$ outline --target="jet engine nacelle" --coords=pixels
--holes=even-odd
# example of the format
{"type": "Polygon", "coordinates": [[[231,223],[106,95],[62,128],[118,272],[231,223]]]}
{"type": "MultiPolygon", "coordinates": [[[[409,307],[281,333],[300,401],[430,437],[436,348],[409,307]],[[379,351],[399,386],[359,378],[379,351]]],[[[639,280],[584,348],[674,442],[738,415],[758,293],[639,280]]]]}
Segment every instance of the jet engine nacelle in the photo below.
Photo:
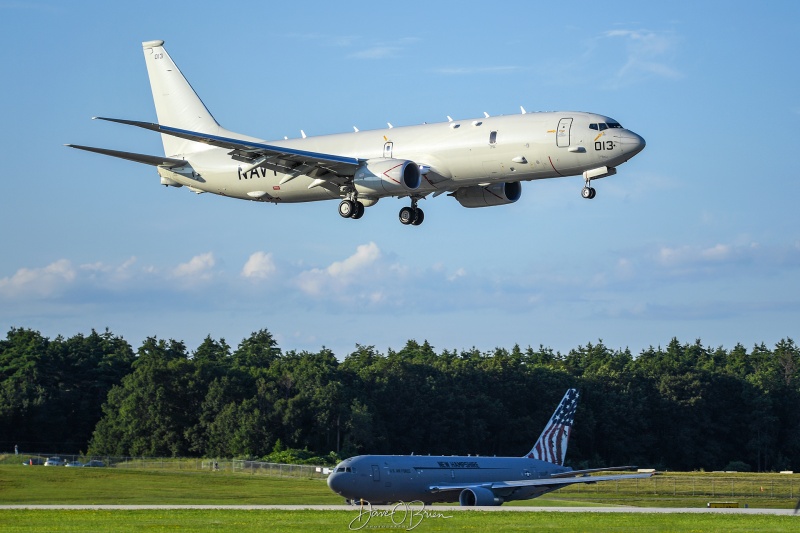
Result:
{"type": "Polygon", "coordinates": [[[459,496],[459,504],[462,506],[498,506],[502,504],[504,500],[502,498],[496,497],[491,490],[481,487],[473,487],[462,490],[459,496]]]}
{"type": "Polygon", "coordinates": [[[421,185],[421,174],[418,165],[412,161],[396,159],[377,158],[368,160],[357,168],[354,177],[354,185],[357,192],[366,196],[376,195],[381,196],[410,192],[416,190],[421,185]]]}
{"type": "Polygon", "coordinates": [[[459,188],[453,195],[459,202],[462,206],[470,208],[491,206],[504,205],[516,202],[521,196],[521,182],[509,182],[507,183],[498,183],[487,186],[474,186],[459,188]]]}

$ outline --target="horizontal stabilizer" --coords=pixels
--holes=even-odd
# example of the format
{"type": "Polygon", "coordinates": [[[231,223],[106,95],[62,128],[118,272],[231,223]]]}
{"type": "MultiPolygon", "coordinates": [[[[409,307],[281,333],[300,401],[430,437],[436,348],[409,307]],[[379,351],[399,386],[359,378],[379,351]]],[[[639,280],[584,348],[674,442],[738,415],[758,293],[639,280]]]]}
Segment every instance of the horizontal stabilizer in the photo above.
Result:
{"type": "Polygon", "coordinates": [[[128,160],[149,165],[169,168],[185,166],[188,163],[184,160],[170,158],[162,156],[155,156],[107,149],[70,144],[66,144],[65,146],[128,160]]]}

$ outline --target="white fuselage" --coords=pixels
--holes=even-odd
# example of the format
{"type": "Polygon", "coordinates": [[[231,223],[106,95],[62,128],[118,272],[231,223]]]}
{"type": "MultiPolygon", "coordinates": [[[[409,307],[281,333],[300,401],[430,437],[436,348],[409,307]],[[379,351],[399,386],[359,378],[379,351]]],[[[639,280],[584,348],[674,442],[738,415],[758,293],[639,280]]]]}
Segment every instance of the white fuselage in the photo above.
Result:
{"type": "MultiPolygon", "coordinates": [[[[644,139],[625,128],[590,129],[590,124],[616,123],[608,117],[584,112],[547,112],[493,117],[365,131],[269,142],[272,146],[365,159],[388,158],[413,161],[429,169],[415,195],[451,191],[461,187],[504,182],[514,182],[575,175],[603,167],[613,168],[631,158],[644,148],[644,139]]],[[[286,182],[286,174],[258,166],[247,172],[247,165],[232,160],[227,150],[210,146],[206,149],[186,154],[166,154],[171,157],[184,157],[190,165],[175,169],[158,168],[161,176],[196,190],[243,199],[290,203],[334,199],[344,196],[336,187],[324,186],[309,187],[314,179],[301,174],[286,182]],[[255,196],[262,191],[268,192],[267,198],[255,196]]],[[[239,139],[254,140],[250,137],[233,134],[239,139]]]]}

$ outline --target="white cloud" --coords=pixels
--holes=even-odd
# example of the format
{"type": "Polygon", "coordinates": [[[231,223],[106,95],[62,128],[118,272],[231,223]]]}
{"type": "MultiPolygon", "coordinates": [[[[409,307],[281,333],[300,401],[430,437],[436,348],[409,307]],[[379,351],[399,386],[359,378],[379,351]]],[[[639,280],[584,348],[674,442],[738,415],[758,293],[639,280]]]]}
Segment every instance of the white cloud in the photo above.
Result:
{"type": "Polygon", "coordinates": [[[188,281],[209,280],[212,276],[212,270],[216,263],[214,256],[212,252],[207,253],[195,256],[188,262],[180,264],[174,269],[172,273],[174,277],[183,278],[189,278],[188,281]]]}
{"type": "Polygon", "coordinates": [[[692,264],[693,263],[710,263],[727,261],[752,255],[759,247],[755,242],[747,246],[735,246],[728,244],[718,244],[708,247],[693,246],[671,247],[661,247],[658,252],[657,256],[660,263],[667,266],[692,264]]]}
{"type": "Polygon", "coordinates": [[[90,263],[80,265],[79,270],[83,272],[87,272],[92,277],[104,275],[111,278],[120,280],[129,278],[132,274],[131,269],[137,261],[136,257],[131,257],[118,266],[114,266],[101,261],[90,263]]]}
{"type": "Polygon", "coordinates": [[[447,75],[464,75],[487,74],[502,74],[518,72],[524,70],[524,67],[509,65],[504,66],[472,67],[445,67],[434,69],[433,72],[438,74],[447,75]]]}
{"type": "Polygon", "coordinates": [[[13,276],[0,279],[0,294],[7,297],[30,296],[47,297],[73,283],[76,278],[76,272],[69,260],[61,259],[45,267],[32,269],[24,268],[19,269],[13,276]]]}
{"type": "MultiPolygon", "coordinates": [[[[381,42],[375,43],[359,51],[350,54],[348,57],[359,59],[381,59],[389,57],[395,57],[401,54],[407,47],[417,43],[421,39],[414,37],[406,37],[400,39],[394,40],[389,43],[381,42]]],[[[348,46],[354,43],[356,39],[352,38],[341,42],[342,46],[348,46]]]]}
{"type": "Polygon", "coordinates": [[[668,64],[679,40],[672,32],[659,32],[647,30],[613,30],[603,33],[604,38],[614,40],[621,40],[626,47],[625,62],[617,71],[615,81],[618,86],[640,81],[645,78],[654,77],[665,79],[679,79],[683,77],[682,73],[668,64]]]}
{"type": "Polygon", "coordinates": [[[253,279],[266,279],[273,275],[277,270],[272,253],[256,252],[250,256],[248,260],[245,264],[241,272],[242,277],[253,279]]]}
{"type": "Polygon", "coordinates": [[[397,47],[387,46],[376,46],[351,54],[350,57],[360,59],[378,59],[395,56],[401,49],[397,47]]]}
{"type": "Polygon", "coordinates": [[[343,261],[333,263],[324,269],[315,268],[301,273],[297,276],[296,281],[300,289],[307,294],[316,296],[322,293],[323,288],[339,291],[348,287],[358,278],[358,274],[363,272],[369,267],[381,259],[381,251],[374,242],[363,245],[359,245],[355,253],[343,261]]]}
{"type": "Polygon", "coordinates": [[[458,268],[457,270],[447,276],[446,279],[451,282],[463,277],[466,276],[466,272],[464,268],[458,268]]]}
{"type": "Polygon", "coordinates": [[[358,246],[355,254],[341,262],[335,262],[330,265],[327,270],[331,277],[336,278],[343,279],[374,263],[381,258],[381,251],[373,241],[367,244],[358,246]]]}

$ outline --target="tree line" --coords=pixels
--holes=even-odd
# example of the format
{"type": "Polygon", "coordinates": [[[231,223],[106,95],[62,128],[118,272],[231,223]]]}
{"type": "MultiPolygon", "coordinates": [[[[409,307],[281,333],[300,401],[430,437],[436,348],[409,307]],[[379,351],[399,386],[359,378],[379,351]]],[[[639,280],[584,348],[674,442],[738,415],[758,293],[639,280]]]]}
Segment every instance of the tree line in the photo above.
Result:
{"type": "Polygon", "coordinates": [[[281,350],[267,329],[253,333],[234,349],[222,339],[207,338],[192,352],[181,341],[147,338],[136,351],[123,339],[108,331],[51,340],[30,329],[12,328],[0,343],[0,448],[123,456],[274,457],[289,448],[328,462],[355,454],[466,454],[522,456],[530,449],[567,387],[579,387],[581,396],[567,456],[569,464],[578,468],[627,464],[673,470],[722,469],[782,470],[800,466],[800,348],[788,337],[770,349],[762,343],[749,350],[740,344],[729,350],[673,340],[665,347],[651,347],[634,356],[628,349],[612,349],[597,341],[562,354],[546,348],[438,351],[428,343],[409,340],[401,350],[384,353],[362,344],[341,360],[325,347],[317,352],[281,350]]]}

